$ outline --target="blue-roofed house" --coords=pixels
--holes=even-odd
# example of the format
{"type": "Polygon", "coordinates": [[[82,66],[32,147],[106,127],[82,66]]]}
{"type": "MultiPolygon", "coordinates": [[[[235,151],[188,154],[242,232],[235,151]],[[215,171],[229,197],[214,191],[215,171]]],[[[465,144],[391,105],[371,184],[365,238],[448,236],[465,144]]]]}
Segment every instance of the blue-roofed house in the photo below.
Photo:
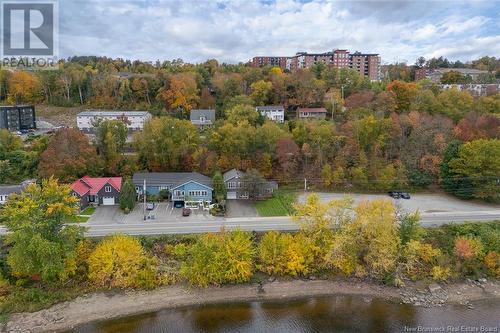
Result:
{"type": "Polygon", "coordinates": [[[199,207],[207,208],[212,201],[213,191],[212,179],[197,172],[153,172],[149,173],[134,173],[133,180],[138,195],[143,195],[145,185],[147,195],[158,195],[163,190],[168,190],[168,200],[177,203],[181,203],[186,206],[194,208],[199,207]]]}

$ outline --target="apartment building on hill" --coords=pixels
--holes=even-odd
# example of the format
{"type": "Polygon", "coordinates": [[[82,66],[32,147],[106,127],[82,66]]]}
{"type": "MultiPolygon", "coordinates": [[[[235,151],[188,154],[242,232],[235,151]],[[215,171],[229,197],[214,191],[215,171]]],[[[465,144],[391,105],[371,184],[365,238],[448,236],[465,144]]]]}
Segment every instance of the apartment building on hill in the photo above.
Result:
{"type": "Polygon", "coordinates": [[[348,68],[356,71],[361,75],[368,78],[373,81],[381,80],[380,65],[381,60],[378,54],[356,52],[352,53],[345,49],[335,49],[335,50],[322,53],[297,52],[296,55],[287,57],[273,57],[269,56],[263,57],[253,57],[251,64],[255,67],[260,67],[268,65],[272,66],[276,66],[290,71],[294,71],[298,69],[309,68],[316,63],[323,63],[327,65],[331,65],[337,68],[348,68]]]}

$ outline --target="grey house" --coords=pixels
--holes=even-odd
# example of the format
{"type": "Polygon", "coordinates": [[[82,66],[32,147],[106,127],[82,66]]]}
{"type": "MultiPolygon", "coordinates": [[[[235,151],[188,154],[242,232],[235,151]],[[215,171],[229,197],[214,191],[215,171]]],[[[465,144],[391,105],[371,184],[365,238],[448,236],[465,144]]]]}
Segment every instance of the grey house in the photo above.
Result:
{"type": "Polygon", "coordinates": [[[72,195],[80,199],[80,208],[83,209],[92,205],[115,205],[119,204],[119,198],[121,190],[122,181],[122,177],[101,177],[97,178],[85,176],[71,184],[72,195]]]}
{"type": "Polygon", "coordinates": [[[200,129],[204,129],[212,126],[215,122],[216,117],[215,116],[215,110],[211,109],[194,109],[190,111],[190,120],[192,124],[196,126],[200,129]]]}
{"type": "MultiPolygon", "coordinates": [[[[224,185],[226,190],[226,197],[228,200],[235,199],[249,199],[251,195],[249,189],[250,184],[246,184],[245,177],[245,172],[240,170],[232,169],[223,174],[224,185]]],[[[276,181],[266,181],[251,185],[256,187],[255,190],[255,199],[261,199],[271,197],[274,191],[278,189],[278,185],[276,181]]]]}
{"type": "Polygon", "coordinates": [[[35,180],[26,180],[20,184],[14,185],[0,185],[0,205],[6,204],[5,203],[10,195],[17,193],[21,193],[28,185],[35,182],[35,180]]]}

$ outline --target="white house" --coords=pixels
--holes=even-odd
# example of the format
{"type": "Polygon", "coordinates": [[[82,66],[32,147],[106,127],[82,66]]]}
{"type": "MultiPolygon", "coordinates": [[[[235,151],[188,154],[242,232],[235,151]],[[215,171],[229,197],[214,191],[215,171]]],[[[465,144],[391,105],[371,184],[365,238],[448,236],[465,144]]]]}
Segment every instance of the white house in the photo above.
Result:
{"type": "Polygon", "coordinates": [[[123,121],[130,132],[142,130],[146,121],[152,117],[150,113],[145,111],[103,111],[89,110],[79,113],[77,116],[77,125],[80,130],[84,132],[89,133],[93,132],[94,126],[98,121],[109,120],[118,120],[123,121]]]}
{"type": "Polygon", "coordinates": [[[281,105],[271,105],[269,106],[258,106],[256,107],[256,111],[260,113],[261,115],[266,117],[271,120],[279,123],[283,123],[284,121],[284,107],[281,105]]]}

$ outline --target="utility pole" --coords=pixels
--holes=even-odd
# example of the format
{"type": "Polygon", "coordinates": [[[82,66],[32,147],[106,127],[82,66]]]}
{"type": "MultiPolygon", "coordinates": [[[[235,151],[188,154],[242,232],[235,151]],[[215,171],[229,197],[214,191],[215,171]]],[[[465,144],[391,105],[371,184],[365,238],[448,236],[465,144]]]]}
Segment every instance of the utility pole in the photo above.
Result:
{"type": "Polygon", "coordinates": [[[146,179],[144,179],[143,186],[143,212],[144,220],[146,220],[146,179]]]}

